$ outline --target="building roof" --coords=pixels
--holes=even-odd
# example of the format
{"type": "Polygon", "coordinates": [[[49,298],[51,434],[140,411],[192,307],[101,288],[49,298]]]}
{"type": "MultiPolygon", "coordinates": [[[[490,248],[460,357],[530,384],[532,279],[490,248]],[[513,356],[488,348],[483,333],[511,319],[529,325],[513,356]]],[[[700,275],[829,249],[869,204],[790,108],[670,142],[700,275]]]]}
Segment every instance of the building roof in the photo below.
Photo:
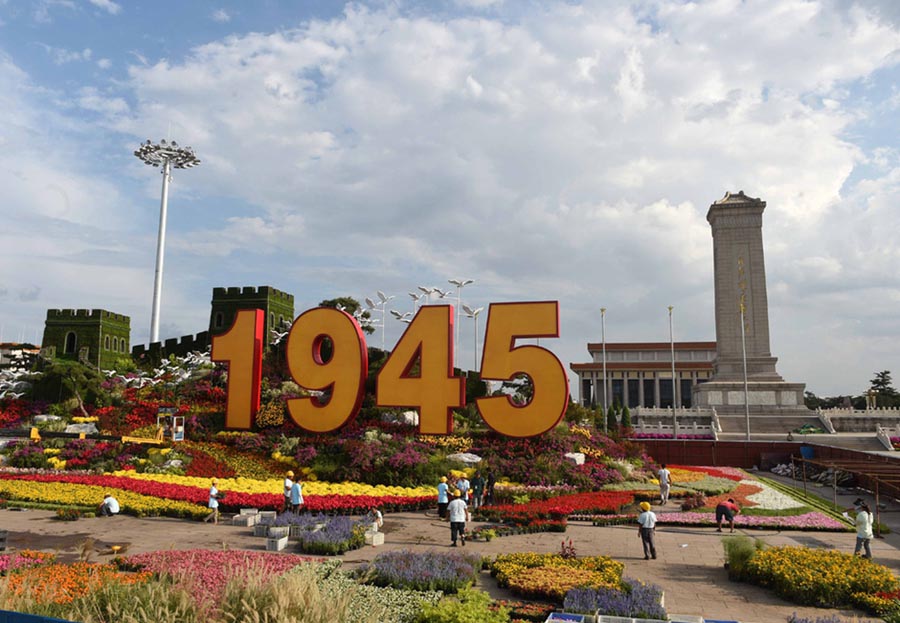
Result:
{"type": "MultiPolygon", "coordinates": [[[[639,342],[613,343],[607,342],[605,346],[607,352],[662,350],[670,350],[673,345],[669,342],[639,342]]],[[[674,342],[674,349],[679,351],[688,350],[716,350],[716,342],[674,342]]],[[[603,343],[588,343],[587,347],[589,352],[601,352],[603,348],[603,343]]]]}
{"type": "MultiPolygon", "coordinates": [[[[661,360],[649,362],[606,362],[606,372],[615,371],[642,370],[659,370],[664,371],[671,370],[672,365],[670,360],[661,360]]],[[[675,366],[676,370],[713,370],[713,361],[700,362],[698,361],[676,361],[675,366]]],[[[570,369],[576,372],[583,371],[603,371],[603,366],[602,362],[592,362],[588,363],[570,363],[570,369]]]]}

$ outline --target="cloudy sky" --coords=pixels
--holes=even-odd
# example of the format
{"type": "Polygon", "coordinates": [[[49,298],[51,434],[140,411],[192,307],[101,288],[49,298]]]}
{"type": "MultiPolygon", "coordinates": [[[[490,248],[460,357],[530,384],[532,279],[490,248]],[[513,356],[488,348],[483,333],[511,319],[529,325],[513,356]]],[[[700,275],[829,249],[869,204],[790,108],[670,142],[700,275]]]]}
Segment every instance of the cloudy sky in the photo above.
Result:
{"type": "MultiPolygon", "coordinates": [[[[565,364],[588,359],[585,344],[600,339],[600,307],[606,307],[607,341],[669,341],[667,305],[674,305],[675,340],[715,340],[711,240],[705,211],[727,191],[742,191],[768,201],[764,222],[772,346],[780,374],[823,396],[862,392],[875,371],[889,369],[900,379],[900,251],[900,134],[900,5],[890,0],[547,1],[459,0],[345,4],[323,0],[240,2],[130,2],[123,0],[0,0],[0,340],[39,339],[47,308],[103,308],[132,316],[133,344],[146,343],[149,331],[161,175],[131,155],[141,140],[170,138],[196,149],[201,167],[176,173],[171,187],[161,337],[173,337],[205,329],[212,287],[268,284],[295,294],[298,313],[329,297],[395,294],[394,308],[411,312],[416,285],[449,287],[448,278],[473,278],[462,299],[473,307],[503,301],[559,300],[562,336],[543,341],[565,364]]],[[[471,367],[473,322],[464,318],[458,363],[471,367]]],[[[386,329],[389,348],[405,326],[389,317],[386,329]]]]}

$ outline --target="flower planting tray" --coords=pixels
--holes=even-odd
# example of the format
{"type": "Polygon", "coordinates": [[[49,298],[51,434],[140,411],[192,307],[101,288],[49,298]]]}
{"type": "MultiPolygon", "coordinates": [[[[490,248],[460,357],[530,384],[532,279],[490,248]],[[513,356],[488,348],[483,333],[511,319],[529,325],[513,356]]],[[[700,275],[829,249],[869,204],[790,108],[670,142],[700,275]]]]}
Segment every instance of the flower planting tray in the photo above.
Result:
{"type": "Polygon", "coordinates": [[[268,537],[269,524],[262,524],[258,523],[254,525],[254,536],[261,537],[268,537]]]}
{"type": "Polygon", "coordinates": [[[704,619],[702,616],[692,615],[683,615],[671,614],[670,617],[670,623],[704,623],[704,619]]]}
{"type": "Polygon", "coordinates": [[[271,538],[288,538],[290,533],[290,526],[269,526],[268,535],[271,538]]]}
{"type": "Polygon", "coordinates": [[[267,551],[281,551],[285,549],[288,544],[288,536],[284,536],[279,538],[268,538],[266,547],[267,551]]]}
{"type": "Polygon", "coordinates": [[[545,621],[545,623],[560,622],[587,623],[588,619],[588,615],[569,613],[564,613],[552,612],[545,621]]]}
{"type": "Polygon", "coordinates": [[[292,539],[299,539],[302,534],[309,531],[303,526],[299,525],[290,525],[289,528],[289,537],[292,539]]]}
{"type": "Polygon", "coordinates": [[[242,515],[257,515],[259,514],[259,510],[255,508],[243,508],[239,509],[239,514],[242,515]]]}
{"type": "Polygon", "coordinates": [[[623,617],[604,615],[598,615],[596,619],[596,623],[671,623],[670,621],[657,619],[650,619],[623,617]]]}
{"type": "Polygon", "coordinates": [[[367,531],[365,534],[365,543],[368,545],[379,546],[384,544],[384,534],[379,532],[375,532],[367,531]]]}
{"type": "Polygon", "coordinates": [[[259,511],[258,514],[261,520],[265,519],[274,521],[277,515],[277,511],[259,511]]]}
{"type": "Polygon", "coordinates": [[[256,525],[258,521],[258,515],[240,515],[240,514],[233,517],[232,521],[232,525],[248,527],[251,527],[256,525]]]}

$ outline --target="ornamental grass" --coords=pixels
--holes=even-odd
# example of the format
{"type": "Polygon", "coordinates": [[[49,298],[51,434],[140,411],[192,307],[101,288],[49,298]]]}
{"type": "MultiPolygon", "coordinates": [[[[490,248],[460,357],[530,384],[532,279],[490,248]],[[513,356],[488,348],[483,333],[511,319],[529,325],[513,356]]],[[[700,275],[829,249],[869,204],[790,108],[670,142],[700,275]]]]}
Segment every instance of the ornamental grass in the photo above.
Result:
{"type": "Polygon", "coordinates": [[[889,568],[867,559],[840,552],[800,547],[776,547],[757,552],[746,564],[745,577],[749,582],[773,589],[779,595],[798,604],[825,607],[847,606],[853,603],[853,595],[858,593],[867,594],[897,590],[899,584],[889,568]]]}

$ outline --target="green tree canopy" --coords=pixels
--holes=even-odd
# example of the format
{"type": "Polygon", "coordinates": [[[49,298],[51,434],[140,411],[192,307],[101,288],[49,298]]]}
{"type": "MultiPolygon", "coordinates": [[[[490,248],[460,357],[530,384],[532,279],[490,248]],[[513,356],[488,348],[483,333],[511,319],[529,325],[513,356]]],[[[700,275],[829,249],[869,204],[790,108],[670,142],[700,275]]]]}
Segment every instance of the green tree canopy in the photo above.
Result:
{"type": "Polygon", "coordinates": [[[359,302],[355,299],[347,296],[324,300],[319,303],[319,307],[324,307],[340,309],[357,318],[364,333],[369,335],[373,334],[375,330],[373,326],[367,321],[371,319],[369,311],[363,310],[359,302]]]}

